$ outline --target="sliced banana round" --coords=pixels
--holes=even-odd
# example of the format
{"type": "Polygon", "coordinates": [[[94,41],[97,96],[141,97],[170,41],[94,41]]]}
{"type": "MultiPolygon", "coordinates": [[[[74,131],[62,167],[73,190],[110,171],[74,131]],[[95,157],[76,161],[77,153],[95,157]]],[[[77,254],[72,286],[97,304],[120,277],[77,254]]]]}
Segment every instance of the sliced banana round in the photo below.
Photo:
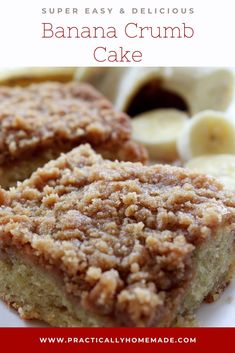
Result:
{"type": "Polygon", "coordinates": [[[233,121],[224,113],[211,110],[206,110],[195,115],[187,122],[177,140],[177,149],[182,160],[187,161],[195,157],[208,154],[235,154],[235,126],[233,121]]]}
{"type": "Polygon", "coordinates": [[[168,162],[176,160],[178,156],[176,146],[176,142],[178,135],[186,123],[188,116],[183,112],[179,111],[175,109],[160,109],[156,110],[152,110],[137,116],[132,119],[133,133],[133,139],[143,144],[148,149],[150,157],[155,160],[167,161],[168,162]]]}
{"type": "Polygon", "coordinates": [[[215,177],[229,190],[235,192],[235,155],[223,154],[216,155],[208,155],[195,158],[186,163],[185,167],[195,171],[205,173],[215,177]]]}

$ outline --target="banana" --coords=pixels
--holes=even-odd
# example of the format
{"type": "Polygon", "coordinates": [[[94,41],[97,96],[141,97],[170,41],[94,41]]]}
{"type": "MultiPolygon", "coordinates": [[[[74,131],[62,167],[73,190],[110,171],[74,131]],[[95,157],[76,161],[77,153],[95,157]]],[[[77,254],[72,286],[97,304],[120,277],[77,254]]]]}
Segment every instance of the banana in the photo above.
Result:
{"type": "Polygon", "coordinates": [[[226,111],[233,99],[234,87],[234,73],[231,69],[225,68],[201,68],[161,67],[147,68],[134,67],[130,68],[110,68],[104,72],[101,80],[93,80],[93,84],[106,96],[112,101],[117,109],[131,114],[130,107],[137,102],[139,98],[142,102],[142,108],[138,113],[161,107],[166,107],[179,108],[179,104],[185,106],[190,115],[195,114],[203,110],[210,109],[222,111],[226,111]],[[164,101],[161,100],[164,95],[164,101]]]}
{"type": "Polygon", "coordinates": [[[53,80],[65,82],[72,80],[74,77],[75,72],[75,68],[57,67],[19,67],[15,68],[4,68],[0,69],[0,85],[26,85],[33,82],[39,82],[47,80],[53,80]]]}
{"type": "Polygon", "coordinates": [[[133,135],[133,139],[143,144],[148,150],[151,158],[155,160],[170,162],[176,160],[178,156],[176,147],[176,143],[177,137],[180,131],[186,123],[188,118],[186,114],[182,112],[175,109],[158,109],[141,114],[132,119],[133,135]]]}
{"type": "Polygon", "coordinates": [[[223,184],[227,190],[235,192],[235,155],[223,154],[217,155],[208,155],[195,158],[186,163],[185,167],[195,171],[205,173],[215,177],[223,184]]]}
{"type": "Polygon", "coordinates": [[[176,92],[184,99],[188,106],[189,111],[191,115],[195,114],[201,111],[211,109],[221,111],[226,111],[233,99],[234,89],[234,73],[230,68],[191,68],[173,68],[171,74],[165,78],[164,88],[176,92]]]}
{"type": "Polygon", "coordinates": [[[77,68],[75,74],[75,79],[79,80],[77,81],[82,81],[92,83],[98,85],[98,84],[102,78],[106,73],[108,68],[104,67],[79,67],[81,68],[77,68]]]}
{"type": "Polygon", "coordinates": [[[81,68],[76,68],[75,79],[82,82],[86,82],[91,84],[95,87],[102,93],[110,100],[114,103],[115,97],[120,93],[120,88],[119,86],[122,79],[129,70],[129,68],[123,67],[85,67],[81,68]]]}
{"type": "Polygon", "coordinates": [[[235,154],[235,126],[232,120],[224,113],[210,110],[206,110],[194,115],[185,125],[177,140],[177,149],[182,160],[187,161],[198,156],[210,154],[235,154]]]}

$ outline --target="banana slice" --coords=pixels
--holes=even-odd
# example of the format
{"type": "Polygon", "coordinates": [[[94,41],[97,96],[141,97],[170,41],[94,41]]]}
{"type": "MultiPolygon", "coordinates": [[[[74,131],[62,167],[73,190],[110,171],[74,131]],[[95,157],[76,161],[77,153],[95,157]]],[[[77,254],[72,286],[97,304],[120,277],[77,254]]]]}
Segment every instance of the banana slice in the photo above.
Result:
{"type": "Polygon", "coordinates": [[[133,133],[133,139],[141,143],[146,146],[152,159],[170,162],[176,160],[178,156],[176,146],[176,141],[179,133],[185,125],[188,118],[186,114],[182,112],[175,109],[158,109],[139,115],[132,119],[133,133]]]}
{"type": "Polygon", "coordinates": [[[231,191],[235,192],[235,156],[227,154],[220,154],[218,155],[210,155],[198,157],[191,160],[185,164],[185,167],[193,170],[199,172],[205,173],[215,177],[223,184],[224,184],[225,188],[231,191]]]}
{"type": "Polygon", "coordinates": [[[184,127],[177,141],[177,149],[182,160],[187,161],[198,156],[210,154],[235,154],[235,126],[233,122],[225,113],[209,110],[198,113],[192,117],[184,127]]]}

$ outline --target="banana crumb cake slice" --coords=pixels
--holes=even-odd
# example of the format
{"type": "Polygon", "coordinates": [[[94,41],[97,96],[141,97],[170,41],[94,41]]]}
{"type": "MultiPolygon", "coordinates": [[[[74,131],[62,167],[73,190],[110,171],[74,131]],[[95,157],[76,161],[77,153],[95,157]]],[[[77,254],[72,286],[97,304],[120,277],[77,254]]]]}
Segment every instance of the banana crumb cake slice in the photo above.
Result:
{"type": "Polygon", "coordinates": [[[17,309],[23,319],[41,319],[53,326],[174,326],[178,317],[192,313],[206,297],[215,295],[228,283],[234,256],[235,200],[230,194],[226,195],[220,183],[209,177],[180,168],[158,165],[145,167],[140,163],[107,161],[94,152],[89,145],[83,145],[49,163],[32,174],[31,178],[8,191],[1,189],[0,200],[0,296],[7,303],[17,309]]]}
{"type": "Polygon", "coordinates": [[[15,185],[17,181],[22,181],[31,175],[31,173],[51,159],[57,158],[61,152],[67,152],[82,143],[89,143],[107,158],[132,161],[145,161],[147,157],[146,151],[143,147],[131,140],[131,125],[129,117],[125,113],[116,112],[109,101],[89,85],[76,82],[64,83],[52,82],[33,84],[26,87],[0,87],[0,185],[4,188],[15,185]]]}

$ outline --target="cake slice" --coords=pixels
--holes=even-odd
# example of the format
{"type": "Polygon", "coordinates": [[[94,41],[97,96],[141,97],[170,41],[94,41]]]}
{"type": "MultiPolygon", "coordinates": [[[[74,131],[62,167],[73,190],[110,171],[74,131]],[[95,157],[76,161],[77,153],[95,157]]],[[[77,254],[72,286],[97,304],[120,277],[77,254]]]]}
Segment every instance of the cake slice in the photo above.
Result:
{"type": "Polygon", "coordinates": [[[212,298],[228,284],[234,259],[235,199],[233,195],[225,193],[221,184],[214,179],[185,169],[161,165],[145,166],[140,163],[107,161],[94,152],[89,145],[81,145],[34,172],[30,178],[9,191],[1,189],[0,200],[0,297],[7,303],[17,309],[22,318],[43,320],[53,326],[100,326],[163,327],[174,326],[178,318],[193,313],[205,298],[212,298]]]}
{"type": "Polygon", "coordinates": [[[32,172],[50,160],[58,157],[61,152],[66,152],[84,142],[88,142],[98,151],[108,158],[144,162],[147,158],[146,150],[138,144],[131,140],[131,127],[129,117],[123,113],[116,112],[109,101],[89,85],[73,82],[67,83],[47,82],[35,84],[25,87],[0,87],[0,185],[4,188],[15,185],[17,181],[21,181],[30,176],[32,172]]]}

